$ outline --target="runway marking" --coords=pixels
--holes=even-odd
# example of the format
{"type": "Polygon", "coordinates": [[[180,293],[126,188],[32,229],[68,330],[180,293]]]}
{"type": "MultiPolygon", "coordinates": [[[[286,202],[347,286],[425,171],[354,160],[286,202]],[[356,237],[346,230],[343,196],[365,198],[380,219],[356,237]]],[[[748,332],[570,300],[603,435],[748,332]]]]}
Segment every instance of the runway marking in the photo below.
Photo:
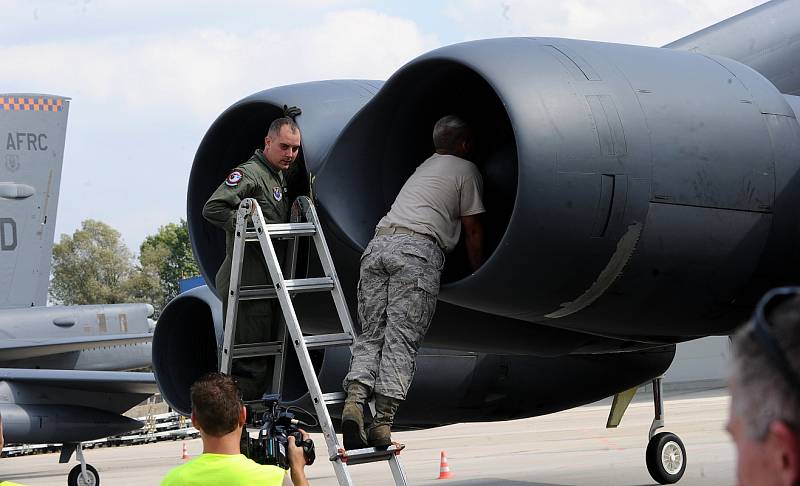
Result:
{"type": "Polygon", "coordinates": [[[592,439],[602,444],[608,448],[618,451],[622,451],[626,449],[622,447],[605,437],[597,436],[596,433],[588,429],[580,429],[580,432],[587,438],[592,439]]]}

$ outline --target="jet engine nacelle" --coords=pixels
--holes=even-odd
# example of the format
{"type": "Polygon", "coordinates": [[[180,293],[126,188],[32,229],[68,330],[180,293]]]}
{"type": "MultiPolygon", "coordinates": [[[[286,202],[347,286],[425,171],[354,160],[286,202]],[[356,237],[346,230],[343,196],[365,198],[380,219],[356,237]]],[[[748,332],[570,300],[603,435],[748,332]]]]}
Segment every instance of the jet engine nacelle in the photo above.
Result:
{"type": "MultiPolygon", "coordinates": [[[[375,95],[381,83],[365,81],[325,81],[270,89],[236,102],[215,121],[199,147],[190,176],[187,213],[194,253],[210,286],[225,253],[223,233],[202,219],[202,205],[231,168],[261,146],[268,121],[282,114],[283,105],[298,105],[305,111],[297,119],[303,134],[300,177],[294,196],[310,184],[340,280],[353,311],[359,256],[410,172],[433,151],[430,129],[438,117],[458,113],[477,127],[476,153],[471,157],[484,172],[488,261],[472,275],[461,247],[448,255],[438,309],[425,345],[488,352],[532,353],[541,356],[628,350],[645,342],[670,343],[696,336],[728,332],[749,314],[753,301],[765,288],[791,281],[791,270],[800,264],[795,208],[800,204],[794,180],[800,161],[800,128],[791,106],[800,106],[797,98],[781,95],[772,84],[750,68],[731,60],[672,50],[558,39],[494,39],[446,47],[421,56],[398,71],[375,95]]],[[[306,332],[339,332],[328,297],[304,294],[295,299],[306,332]]],[[[313,260],[299,266],[313,269],[313,260]]]]}
{"type": "MultiPolygon", "coordinates": [[[[545,414],[592,402],[645,382],[665,371],[674,357],[674,345],[635,352],[545,358],[533,356],[514,356],[423,348],[418,356],[416,373],[406,401],[395,422],[400,426],[433,426],[459,422],[505,420],[545,414]]],[[[199,376],[218,369],[218,358],[222,343],[221,303],[208,287],[203,286],[180,295],[168,304],[161,314],[153,340],[153,364],[155,376],[163,397],[172,408],[186,416],[191,412],[190,386],[199,376]]],[[[343,378],[349,368],[350,354],[346,348],[313,349],[310,354],[323,392],[340,391],[343,378]]],[[[289,353],[285,369],[282,402],[313,410],[307,391],[307,387],[294,353],[289,353]]],[[[332,408],[331,414],[338,417],[340,410],[332,408]]]]}
{"type": "Polygon", "coordinates": [[[792,182],[800,163],[800,128],[788,101],[769,81],[748,67],[728,59],[671,50],[563,39],[509,38],[464,43],[442,48],[417,58],[398,71],[344,129],[315,179],[315,197],[344,242],[336,254],[338,267],[358,268],[358,249],[364,247],[410,173],[433,152],[430,128],[441,115],[459,114],[475,126],[476,150],[472,157],[484,174],[488,261],[473,275],[459,251],[448,257],[440,300],[489,314],[612,337],[664,341],[730,331],[749,311],[747,297],[781,281],[796,263],[798,192],[792,182]]]}

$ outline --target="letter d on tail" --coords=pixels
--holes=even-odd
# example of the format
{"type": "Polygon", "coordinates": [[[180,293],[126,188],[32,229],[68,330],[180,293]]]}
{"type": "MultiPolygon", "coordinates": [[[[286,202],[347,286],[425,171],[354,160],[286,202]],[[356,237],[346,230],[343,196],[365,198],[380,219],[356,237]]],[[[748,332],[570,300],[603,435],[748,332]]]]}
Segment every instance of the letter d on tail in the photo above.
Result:
{"type": "Polygon", "coordinates": [[[16,222],[10,218],[0,218],[0,251],[11,251],[17,248],[17,229],[16,222]]]}

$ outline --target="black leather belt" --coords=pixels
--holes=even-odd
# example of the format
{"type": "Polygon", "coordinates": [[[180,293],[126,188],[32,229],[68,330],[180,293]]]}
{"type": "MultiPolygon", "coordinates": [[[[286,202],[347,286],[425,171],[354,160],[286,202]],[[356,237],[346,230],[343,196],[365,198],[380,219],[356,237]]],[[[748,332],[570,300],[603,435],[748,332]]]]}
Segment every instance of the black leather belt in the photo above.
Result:
{"type": "Polygon", "coordinates": [[[422,237],[428,239],[433,242],[438,246],[438,242],[434,236],[414,231],[404,227],[394,226],[392,227],[384,228],[380,228],[376,230],[375,236],[381,236],[397,234],[405,234],[409,235],[422,237]]]}

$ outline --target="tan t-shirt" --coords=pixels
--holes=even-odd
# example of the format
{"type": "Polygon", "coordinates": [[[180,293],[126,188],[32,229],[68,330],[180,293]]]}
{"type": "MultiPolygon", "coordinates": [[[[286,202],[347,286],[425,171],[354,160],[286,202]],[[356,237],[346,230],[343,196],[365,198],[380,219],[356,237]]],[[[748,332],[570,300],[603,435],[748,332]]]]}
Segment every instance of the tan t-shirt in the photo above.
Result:
{"type": "Polygon", "coordinates": [[[460,218],[485,212],[482,200],[483,181],[479,171],[475,164],[457,156],[434,154],[419,166],[406,182],[394,202],[388,214],[379,221],[377,228],[384,228],[396,226],[404,227],[420,233],[433,236],[445,251],[452,251],[458,242],[461,230],[460,218]]]}

